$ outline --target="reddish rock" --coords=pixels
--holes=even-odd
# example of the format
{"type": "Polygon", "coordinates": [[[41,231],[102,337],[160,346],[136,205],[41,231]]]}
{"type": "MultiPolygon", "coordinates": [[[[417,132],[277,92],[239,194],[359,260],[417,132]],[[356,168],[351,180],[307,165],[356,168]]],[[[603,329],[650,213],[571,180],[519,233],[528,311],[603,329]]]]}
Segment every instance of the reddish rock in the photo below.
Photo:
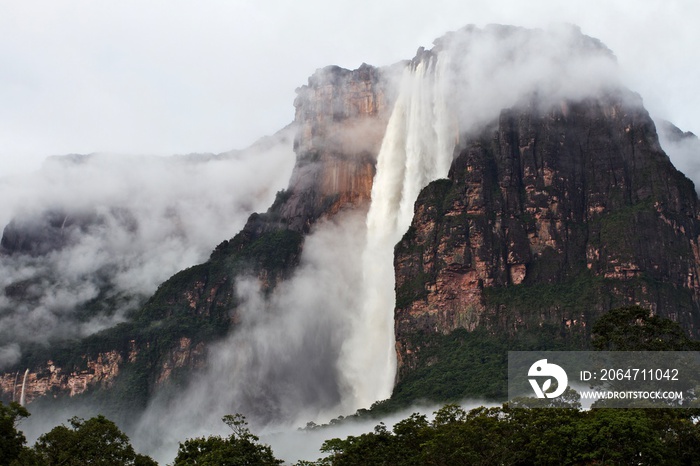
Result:
{"type": "Polygon", "coordinates": [[[614,307],[637,303],[681,323],[691,335],[700,335],[700,227],[697,195],[692,182],[675,169],[659,145],[654,124],[635,96],[621,90],[619,94],[562,105],[541,113],[533,107],[504,110],[497,121],[477,137],[464,137],[448,179],[438,181],[425,188],[415,205],[415,216],[410,230],[397,247],[395,261],[397,293],[395,320],[400,377],[414,366],[419,349],[411,343],[418,332],[447,334],[458,328],[488,327],[492,332],[517,332],[548,324],[561,327],[562,335],[572,331],[586,334],[596,317],[614,307]],[[535,290],[546,290],[549,294],[538,299],[535,290]]]}

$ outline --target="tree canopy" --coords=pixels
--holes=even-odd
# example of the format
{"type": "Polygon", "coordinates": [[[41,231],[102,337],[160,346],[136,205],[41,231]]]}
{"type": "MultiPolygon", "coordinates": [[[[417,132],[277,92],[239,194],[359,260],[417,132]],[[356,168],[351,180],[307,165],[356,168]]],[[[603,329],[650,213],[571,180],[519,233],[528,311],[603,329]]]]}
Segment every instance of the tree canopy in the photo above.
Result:
{"type": "Polygon", "coordinates": [[[109,466],[148,466],[157,464],[147,456],[136,454],[128,438],[114,423],[103,416],[99,415],[87,420],[76,417],[69,419],[69,426],[60,425],[38,438],[34,449],[42,464],[68,466],[90,465],[109,466]]]}
{"type": "Polygon", "coordinates": [[[0,402],[0,464],[6,465],[17,459],[25,447],[26,440],[24,434],[16,428],[21,420],[28,417],[29,413],[25,408],[14,402],[7,405],[0,402]]]}
{"type": "Polygon", "coordinates": [[[270,447],[259,443],[259,438],[251,433],[244,416],[239,414],[224,416],[222,420],[233,430],[232,434],[228,437],[213,436],[189,439],[180,444],[173,466],[276,466],[284,462],[275,458],[270,447]]]}
{"type": "Polygon", "coordinates": [[[650,465],[662,464],[675,465],[695,464],[700,455],[700,427],[693,421],[693,410],[649,409],[595,409],[583,411],[577,408],[535,408],[525,409],[506,404],[501,407],[481,407],[467,411],[456,405],[447,405],[436,412],[433,421],[429,422],[425,415],[415,413],[395,425],[390,432],[382,423],[372,432],[343,439],[335,438],[325,442],[321,450],[329,455],[315,462],[302,462],[298,464],[326,466],[375,465],[413,466],[422,465],[446,466],[461,465],[548,465],[581,464],[650,465]]]}
{"type": "Polygon", "coordinates": [[[700,342],[690,339],[679,324],[667,318],[652,314],[650,310],[637,306],[630,306],[612,310],[602,316],[594,325],[592,330],[593,334],[592,343],[594,348],[598,350],[619,351],[695,351],[700,350],[700,342]]]}

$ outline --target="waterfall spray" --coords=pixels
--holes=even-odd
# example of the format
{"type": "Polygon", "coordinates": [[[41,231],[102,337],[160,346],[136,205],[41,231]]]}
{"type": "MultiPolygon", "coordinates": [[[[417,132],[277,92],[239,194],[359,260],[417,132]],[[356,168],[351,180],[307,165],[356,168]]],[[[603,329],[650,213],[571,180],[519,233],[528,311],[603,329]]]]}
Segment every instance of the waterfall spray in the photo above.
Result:
{"type": "Polygon", "coordinates": [[[29,373],[29,369],[26,369],[23,379],[19,404],[22,406],[25,406],[25,390],[27,378],[29,373]]]}
{"type": "Polygon", "coordinates": [[[377,161],[377,169],[372,188],[371,203],[367,218],[367,244],[362,257],[363,279],[363,302],[353,324],[353,333],[344,346],[340,366],[345,368],[344,374],[351,388],[355,408],[367,407],[375,401],[387,398],[391,395],[395,378],[396,364],[393,318],[395,304],[393,254],[394,247],[408,228],[412,220],[414,204],[420,190],[433,180],[447,176],[452,160],[455,143],[456,120],[447,103],[448,82],[446,72],[449,66],[449,57],[445,54],[436,55],[429,54],[405,70],[401,83],[400,92],[388,124],[377,161]]]}

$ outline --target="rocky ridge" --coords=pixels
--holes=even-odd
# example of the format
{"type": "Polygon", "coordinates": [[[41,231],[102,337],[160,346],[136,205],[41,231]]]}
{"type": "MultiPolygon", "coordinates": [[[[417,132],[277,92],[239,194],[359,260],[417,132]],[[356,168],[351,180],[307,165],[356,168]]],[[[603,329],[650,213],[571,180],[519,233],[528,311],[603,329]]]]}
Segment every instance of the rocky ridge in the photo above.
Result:
{"type": "MultiPolygon", "coordinates": [[[[0,376],[0,397],[4,400],[16,399],[20,389],[15,382],[19,370],[30,369],[25,391],[27,403],[41,396],[77,395],[104,388],[145,401],[157,388],[205,364],[207,345],[225,335],[239,321],[234,286],[236,276],[243,274],[256,276],[268,291],[290,274],[298,262],[303,244],[303,237],[320,218],[332,216],[346,208],[366,208],[369,201],[375,161],[394,97],[389,82],[390,68],[383,70],[364,64],[355,71],[333,66],[318,70],[297,92],[295,121],[296,135],[294,143],[297,159],[288,189],[279,193],[273,206],[265,213],[252,215],[245,227],[235,238],[222,242],[213,252],[209,261],[180,272],[161,285],[155,295],[125,323],[79,341],[60,344],[52,350],[59,357],[47,357],[40,348],[0,376]]],[[[65,239],[65,225],[51,216],[48,227],[41,230],[39,240],[48,235],[50,241],[40,241],[13,224],[2,243],[9,250],[29,249],[34,253],[46,245],[59,247],[65,239]]]]}
{"type": "Polygon", "coordinates": [[[615,307],[637,304],[678,322],[694,337],[700,336],[700,220],[694,184],[675,168],[659,145],[655,126],[636,95],[623,91],[577,102],[567,101],[543,112],[534,105],[502,110],[500,117],[478,136],[464,135],[447,180],[438,180],[424,189],[416,203],[413,224],[395,250],[397,301],[395,320],[400,380],[419,364],[422,346],[430,334],[446,335],[458,329],[488,328],[490,332],[513,334],[541,329],[544,325],[554,329],[555,339],[575,335],[589,336],[591,325],[598,316],[615,307]]]}

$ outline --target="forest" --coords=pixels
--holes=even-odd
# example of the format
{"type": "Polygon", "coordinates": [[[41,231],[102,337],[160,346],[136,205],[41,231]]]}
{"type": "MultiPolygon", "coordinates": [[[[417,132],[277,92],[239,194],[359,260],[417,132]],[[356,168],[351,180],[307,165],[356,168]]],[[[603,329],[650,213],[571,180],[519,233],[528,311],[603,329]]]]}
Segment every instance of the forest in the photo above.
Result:
{"type": "MultiPolygon", "coordinates": [[[[447,403],[430,417],[416,412],[390,427],[379,421],[373,431],[356,436],[327,439],[321,447],[318,461],[298,461],[295,466],[394,465],[574,465],[591,464],[630,465],[700,465],[700,405],[691,392],[683,408],[611,409],[598,404],[587,410],[582,409],[578,393],[570,388],[557,400],[515,399],[496,407],[480,407],[467,411],[455,403],[447,403]]],[[[0,404],[0,464],[9,466],[110,465],[144,466],[157,464],[152,458],[135,452],[128,437],[113,422],[101,415],[86,420],[76,417],[40,436],[33,446],[28,446],[20,422],[31,414],[16,402],[8,405],[0,404]]],[[[676,323],[635,306],[613,310],[595,324],[592,345],[596,350],[697,351],[700,343],[689,338],[676,323]]],[[[285,463],[250,430],[243,414],[225,415],[222,420],[232,431],[228,437],[212,436],[182,440],[172,466],[276,465],[285,463]]],[[[380,417],[386,409],[386,403],[377,403],[375,410],[363,410],[338,422],[353,422],[356,418],[380,417]]],[[[323,429],[327,426],[310,423],[305,429],[323,429]]]]}

